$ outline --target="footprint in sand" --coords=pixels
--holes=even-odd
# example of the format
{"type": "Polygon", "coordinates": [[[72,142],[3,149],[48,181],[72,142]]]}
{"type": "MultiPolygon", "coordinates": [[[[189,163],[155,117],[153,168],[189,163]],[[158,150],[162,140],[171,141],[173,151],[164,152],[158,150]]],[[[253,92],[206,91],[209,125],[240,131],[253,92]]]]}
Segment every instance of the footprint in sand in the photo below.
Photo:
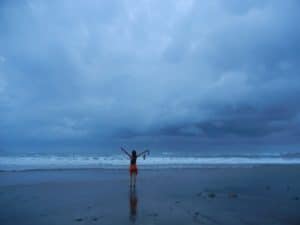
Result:
{"type": "Polygon", "coordinates": [[[76,218],[75,221],[79,222],[83,221],[83,218],[76,218]]]}

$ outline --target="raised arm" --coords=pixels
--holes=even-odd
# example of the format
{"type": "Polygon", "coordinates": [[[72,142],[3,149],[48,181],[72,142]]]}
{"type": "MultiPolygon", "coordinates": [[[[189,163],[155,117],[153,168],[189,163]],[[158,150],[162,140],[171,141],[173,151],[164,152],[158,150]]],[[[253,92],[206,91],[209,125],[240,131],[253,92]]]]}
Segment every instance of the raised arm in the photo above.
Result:
{"type": "Polygon", "coordinates": [[[137,157],[139,157],[147,153],[150,154],[150,151],[148,150],[146,150],[142,152],[138,154],[137,153],[137,157]]]}
{"type": "Polygon", "coordinates": [[[130,158],[131,158],[131,156],[124,148],[120,147],[123,152],[130,158]]]}

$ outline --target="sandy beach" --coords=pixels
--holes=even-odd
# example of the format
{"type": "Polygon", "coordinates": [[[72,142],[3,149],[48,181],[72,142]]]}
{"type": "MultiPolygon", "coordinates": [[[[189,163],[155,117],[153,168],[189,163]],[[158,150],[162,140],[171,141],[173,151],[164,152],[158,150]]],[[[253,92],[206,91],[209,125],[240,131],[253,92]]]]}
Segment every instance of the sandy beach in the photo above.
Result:
{"type": "Polygon", "coordinates": [[[300,206],[300,166],[260,166],[252,168],[218,168],[184,169],[140,170],[136,190],[130,190],[128,180],[128,170],[70,170],[7,172],[0,172],[0,225],[20,224],[24,225],[59,224],[159,224],[247,224],[300,224],[299,210],[300,206]]]}

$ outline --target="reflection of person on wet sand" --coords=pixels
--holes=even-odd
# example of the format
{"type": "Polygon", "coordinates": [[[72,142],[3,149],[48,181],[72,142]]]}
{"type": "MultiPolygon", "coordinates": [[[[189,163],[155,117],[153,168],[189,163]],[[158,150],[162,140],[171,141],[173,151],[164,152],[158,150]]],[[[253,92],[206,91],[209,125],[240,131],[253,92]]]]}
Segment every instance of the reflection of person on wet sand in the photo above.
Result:
{"type": "Polygon", "coordinates": [[[136,192],[136,189],[130,189],[130,194],[129,198],[130,206],[130,219],[133,223],[134,222],[136,221],[137,213],[137,208],[138,200],[136,192]]]}
{"type": "Polygon", "coordinates": [[[130,154],[123,148],[121,146],[121,150],[129,157],[130,161],[130,166],[129,170],[130,174],[130,187],[135,187],[136,183],[136,177],[138,173],[138,169],[136,164],[137,160],[138,157],[143,156],[144,160],[146,156],[147,153],[149,156],[150,151],[148,150],[146,150],[142,152],[137,154],[138,153],[134,150],[133,149],[131,154],[130,154]]]}

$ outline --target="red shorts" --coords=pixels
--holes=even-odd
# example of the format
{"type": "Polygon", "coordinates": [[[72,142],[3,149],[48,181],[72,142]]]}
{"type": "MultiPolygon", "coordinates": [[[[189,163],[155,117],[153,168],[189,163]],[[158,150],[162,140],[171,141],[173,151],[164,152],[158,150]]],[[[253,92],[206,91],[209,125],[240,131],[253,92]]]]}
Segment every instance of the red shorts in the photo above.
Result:
{"type": "Polygon", "coordinates": [[[138,173],[138,170],[136,165],[130,165],[129,171],[131,176],[134,172],[137,176],[138,173]]]}

